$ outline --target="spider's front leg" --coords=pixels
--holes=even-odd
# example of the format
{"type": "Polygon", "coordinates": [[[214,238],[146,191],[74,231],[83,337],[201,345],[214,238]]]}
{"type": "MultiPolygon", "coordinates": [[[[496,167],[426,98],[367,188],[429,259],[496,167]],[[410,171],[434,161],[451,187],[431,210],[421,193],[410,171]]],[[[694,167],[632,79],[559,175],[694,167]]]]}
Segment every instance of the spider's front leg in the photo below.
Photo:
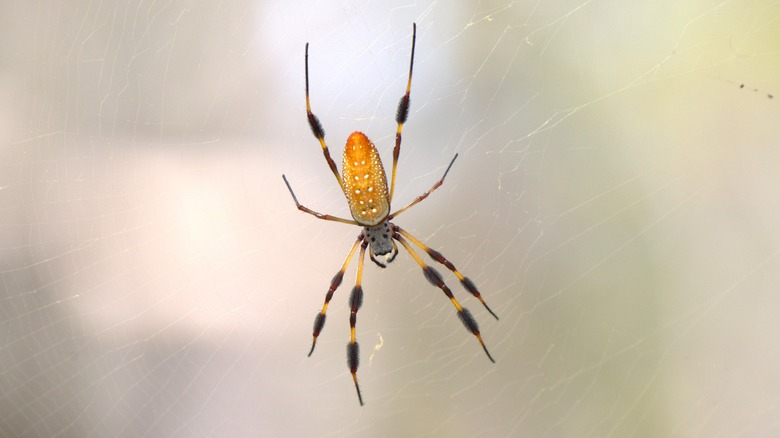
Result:
{"type": "Polygon", "coordinates": [[[362,241],[365,245],[364,237],[362,231],[353,245],[341,268],[334,276],[326,295],[325,301],[320,311],[315,318],[313,332],[313,341],[308,356],[311,356],[315,348],[317,339],[324,326],[326,318],[326,313],[329,303],[332,298],[335,291],[340,285],[343,279],[344,274],[358,246],[362,241]]]}
{"type": "Polygon", "coordinates": [[[453,295],[449,287],[445,284],[441,275],[433,268],[427,265],[400,233],[400,228],[393,233],[393,239],[398,240],[409,253],[422,270],[425,277],[431,284],[441,289],[456,309],[459,318],[468,331],[474,335],[482,347],[489,360],[495,363],[495,361],[489,352],[482,338],[477,322],[468,310],[462,306],[453,295]]]}
{"type": "Polygon", "coordinates": [[[347,346],[347,360],[348,364],[358,396],[360,405],[363,406],[363,401],[356,375],[359,364],[359,345],[356,340],[356,319],[357,313],[363,302],[362,275],[365,257],[365,253],[368,242],[363,240],[360,252],[355,286],[350,297],[350,340],[347,346]]]}
{"type": "Polygon", "coordinates": [[[481,302],[487,311],[497,320],[499,319],[495,312],[487,305],[473,281],[466,277],[448,260],[439,252],[429,247],[407,232],[396,225],[392,225],[393,231],[399,233],[405,237],[428,254],[432,258],[439,263],[443,265],[456,275],[465,289],[481,302]]]}

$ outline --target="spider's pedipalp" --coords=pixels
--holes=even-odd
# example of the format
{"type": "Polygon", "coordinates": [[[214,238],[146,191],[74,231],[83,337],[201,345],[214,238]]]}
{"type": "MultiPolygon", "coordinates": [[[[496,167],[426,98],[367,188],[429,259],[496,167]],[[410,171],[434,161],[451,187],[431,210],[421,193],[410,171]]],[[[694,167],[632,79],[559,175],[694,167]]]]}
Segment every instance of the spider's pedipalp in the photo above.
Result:
{"type": "Polygon", "coordinates": [[[398,254],[398,250],[397,246],[394,241],[391,241],[393,245],[393,251],[389,258],[387,258],[387,262],[389,263],[393,262],[398,254]]]}
{"type": "Polygon", "coordinates": [[[369,255],[372,262],[373,262],[379,267],[383,269],[384,269],[388,266],[377,260],[373,253],[369,251],[369,255]]]}
{"type": "Polygon", "coordinates": [[[385,263],[380,262],[376,257],[372,250],[369,247],[369,254],[372,261],[378,266],[383,269],[387,267],[387,264],[392,263],[395,259],[398,253],[398,249],[396,244],[395,244],[391,237],[390,242],[392,244],[391,248],[392,248],[390,252],[383,254],[384,256],[385,263]]]}

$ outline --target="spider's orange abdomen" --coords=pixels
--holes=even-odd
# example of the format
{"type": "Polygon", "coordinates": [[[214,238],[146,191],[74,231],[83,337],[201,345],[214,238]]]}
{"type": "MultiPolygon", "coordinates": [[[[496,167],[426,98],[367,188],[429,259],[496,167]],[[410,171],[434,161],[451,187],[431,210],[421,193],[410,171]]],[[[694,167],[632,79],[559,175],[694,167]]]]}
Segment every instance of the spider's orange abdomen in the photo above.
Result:
{"type": "Polygon", "coordinates": [[[362,132],[356,131],[349,136],[345,148],[343,157],[342,172],[343,187],[353,218],[363,226],[373,226],[379,224],[388,216],[390,207],[386,175],[378,151],[372,143],[362,132]]]}

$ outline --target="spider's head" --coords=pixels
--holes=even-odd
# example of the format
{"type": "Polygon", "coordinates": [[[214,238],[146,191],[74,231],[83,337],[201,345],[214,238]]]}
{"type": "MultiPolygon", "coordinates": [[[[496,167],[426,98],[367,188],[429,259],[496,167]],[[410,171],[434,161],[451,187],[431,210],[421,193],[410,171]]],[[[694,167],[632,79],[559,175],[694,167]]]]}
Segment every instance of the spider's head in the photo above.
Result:
{"type": "Polygon", "coordinates": [[[365,238],[370,246],[370,255],[372,260],[379,266],[384,268],[386,263],[391,263],[394,259],[398,251],[396,246],[392,239],[392,232],[388,221],[385,221],[379,225],[364,228],[365,238]],[[375,258],[375,256],[383,256],[385,263],[382,263],[375,258]]]}

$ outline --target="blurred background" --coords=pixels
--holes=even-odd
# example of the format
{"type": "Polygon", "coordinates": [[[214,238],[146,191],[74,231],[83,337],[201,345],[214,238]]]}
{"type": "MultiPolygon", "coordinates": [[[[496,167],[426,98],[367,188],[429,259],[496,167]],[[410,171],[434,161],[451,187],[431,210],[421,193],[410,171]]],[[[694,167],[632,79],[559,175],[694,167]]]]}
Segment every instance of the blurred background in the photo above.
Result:
{"type": "Polygon", "coordinates": [[[661,1],[638,4],[616,1],[498,2],[399,2],[109,1],[96,2],[3,2],[0,34],[0,435],[25,437],[146,436],[574,436],[777,436],[780,431],[780,346],[777,342],[780,269],[780,3],[772,1],[661,1]],[[312,321],[359,228],[316,219],[297,211],[280,175],[286,174],[302,203],[317,211],[348,217],[347,205],[305,120],[304,45],[310,41],[311,99],[337,164],[350,131],[367,132],[389,165],[394,141],[396,105],[405,88],[413,22],[417,22],[417,48],[410,112],[400,158],[395,204],[398,208],[431,187],[455,153],[460,154],[443,187],[395,222],[445,255],[476,283],[501,320],[495,321],[444,267],[438,267],[458,298],[473,312],[497,364],[490,363],[440,290],[431,286],[405,252],[384,271],[368,262],[363,281],[365,300],[357,324],[362,353],[359,375],[366,406],[359,407],[345,359],[354,263],[332,301],[317,348],[309,359],[312,321]]]}

